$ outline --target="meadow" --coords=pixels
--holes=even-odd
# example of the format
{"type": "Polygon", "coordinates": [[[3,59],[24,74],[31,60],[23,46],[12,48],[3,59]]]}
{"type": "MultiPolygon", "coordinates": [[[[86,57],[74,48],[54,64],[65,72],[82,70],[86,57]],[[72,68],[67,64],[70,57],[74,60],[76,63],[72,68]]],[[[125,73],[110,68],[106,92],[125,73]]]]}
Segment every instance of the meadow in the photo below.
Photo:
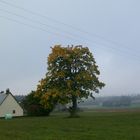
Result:
{"type": "Polygon", "coordinates": [[[51,117],[29,117],[13,118],[12,120],[8,120],[0,119],[0,140],[140,140],[140,112],[136,111],[114,112],[96,112],[91,111],[87,112],[81,112],[80,114],[80,118],[68,118],[67,115],[69,114],[60,113],[56,113],[49,116],[51,117]]]}

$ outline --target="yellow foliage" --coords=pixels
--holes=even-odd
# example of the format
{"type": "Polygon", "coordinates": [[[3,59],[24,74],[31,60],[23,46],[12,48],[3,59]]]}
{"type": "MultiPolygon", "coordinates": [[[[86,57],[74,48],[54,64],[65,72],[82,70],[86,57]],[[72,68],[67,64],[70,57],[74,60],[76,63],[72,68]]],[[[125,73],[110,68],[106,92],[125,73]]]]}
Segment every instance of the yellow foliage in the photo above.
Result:
{"type": "Polygon", "coordinates": [[[68,88],[71,88],[72,84],[72,81],[71,80],[67,80],[67,84],[68,88]]]}

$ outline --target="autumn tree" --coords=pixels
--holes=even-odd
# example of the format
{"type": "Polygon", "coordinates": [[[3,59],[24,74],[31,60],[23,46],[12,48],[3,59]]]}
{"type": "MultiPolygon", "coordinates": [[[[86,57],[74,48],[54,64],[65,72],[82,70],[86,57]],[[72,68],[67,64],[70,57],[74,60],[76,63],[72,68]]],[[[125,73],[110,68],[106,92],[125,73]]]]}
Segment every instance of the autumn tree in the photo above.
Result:
{"type": "Polygon", "coordinates": [[[105,84],[99,81],[98,77],[100,74],[94,58],[92,54],[89,50],[88,47],[76,46],[66,47],[62,47],[61,45],[57,45],[52,48],[52,52],[49,54],[48,61],[48,71],[45,78],[41,80],[38,86],[36,93],[36,95],[40,97],[41,98],[41,102],[46,108],[50,106],[51,107],[57,103],[65,104],[70,103],[71,105],[69,109],[71,116],[76,116],[78,102],[85,98],[91,97],[94,98],[93,94],[94,92],[98,93],[100,88],[104,87],[105,84]]]}

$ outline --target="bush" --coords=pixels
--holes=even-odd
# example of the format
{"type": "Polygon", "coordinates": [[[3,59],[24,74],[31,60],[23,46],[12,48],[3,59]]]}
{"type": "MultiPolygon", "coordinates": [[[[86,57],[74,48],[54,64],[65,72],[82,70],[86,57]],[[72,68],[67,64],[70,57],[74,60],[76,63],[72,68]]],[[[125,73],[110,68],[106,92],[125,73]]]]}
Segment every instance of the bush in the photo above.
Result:
{"type": "Polygon", "coordinates": [[[37,97],[34,96],[35,92],[36,91],[32,91],[31,93],[26,96],[22,103],[23,105],[23,107],[27,115],[32,116],[48,116],[53,109],[54,108],[49,108],[47,109],[43,107],[40,103],[40,99],[41,98],[37,97]]]}

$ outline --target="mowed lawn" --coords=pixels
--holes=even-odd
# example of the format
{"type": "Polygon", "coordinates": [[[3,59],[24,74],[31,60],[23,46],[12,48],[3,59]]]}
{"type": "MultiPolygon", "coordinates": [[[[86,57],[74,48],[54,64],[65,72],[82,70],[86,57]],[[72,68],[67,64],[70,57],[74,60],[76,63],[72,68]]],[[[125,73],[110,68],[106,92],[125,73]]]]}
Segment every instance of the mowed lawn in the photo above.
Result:
{"type": "Polygon", "coordinates": [[[80,113],[81,117],[79,118],[66,118],[67,114],[54,114],[49,117],[31,117],[15,118],[11,120],[8,120],[0,119],[0,140],[140,140],[140,112],[108,112],[104,113],[94,112],[84,112],[80,113]]]}

